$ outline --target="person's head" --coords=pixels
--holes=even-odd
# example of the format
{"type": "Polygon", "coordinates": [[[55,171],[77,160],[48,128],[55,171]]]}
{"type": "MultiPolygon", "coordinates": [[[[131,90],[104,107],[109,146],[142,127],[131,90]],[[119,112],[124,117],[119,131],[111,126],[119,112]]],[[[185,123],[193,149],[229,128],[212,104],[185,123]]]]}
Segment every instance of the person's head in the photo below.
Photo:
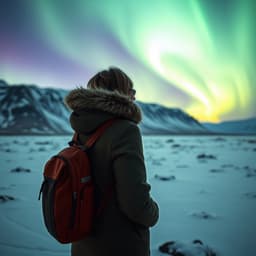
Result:
{"type": "Polygon", "coordinates": [[[135,100],[135,95],[136,91],[133,89],[133,85],[132,81],[123,71],[118,68],[114,67],[110,67],[108,70],[104,70],[100,72],[95,75],[89,80],[87,84],[87,88],[94,89],[103,89],[111,91],[117,91],[121,94],[128,96],[133,100],[135,100]]]}

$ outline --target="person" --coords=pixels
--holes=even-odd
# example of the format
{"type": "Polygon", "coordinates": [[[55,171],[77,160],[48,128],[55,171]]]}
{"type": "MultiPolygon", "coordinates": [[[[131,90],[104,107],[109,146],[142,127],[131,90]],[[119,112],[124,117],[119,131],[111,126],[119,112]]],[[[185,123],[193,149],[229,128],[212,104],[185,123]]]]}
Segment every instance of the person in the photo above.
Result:
{"type": "Polygon", "coordinates": [[[143,151],[142,140],[138,124],[141,120],[142,116],[139,108],[135,103],[135,91],[131,80],[121,69],[112,66],[108,70],[104,70],[98,73],[89,80],[86,88],[81,87],[73,90],[69,93],[65,99],[66,104],[72,111],[70,118],[71,127],[79,134],[79,141],[84,144],[86,140],[95,129],[108,120],[112,118],[117,118],[117,121],[109,127],[89,151],[92,171],[97,193],[99,198],[103,198],[107,188],[111,183],[113,187],[112,194],[106,203],[102,212],[96,219],[94,225],[92,234],[80,241],[72,243],[71,248],[71,252],[72,256],[111,256],[119,255],[126,256],[146,256],[150,255],[150,237],[149,228],[156,224],[159,216],[159,209],[157,204],[152,198],[150,194],[150,186],[147,182],[143,151]]]}

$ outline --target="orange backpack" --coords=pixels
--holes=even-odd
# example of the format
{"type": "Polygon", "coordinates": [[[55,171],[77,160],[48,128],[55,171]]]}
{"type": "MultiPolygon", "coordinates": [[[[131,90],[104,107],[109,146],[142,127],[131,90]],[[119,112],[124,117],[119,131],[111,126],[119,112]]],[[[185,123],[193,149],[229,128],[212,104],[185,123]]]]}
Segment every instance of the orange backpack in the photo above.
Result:
{"type": "Polygon", "coordinates": [[[101,126],[92,134],[84,145],[78,144],[77,133],[74,134],[73,139],[69,144],[69,147],[65,148],[56,155],[51,158],[45,165],[44,170],[44,179],[39,194],[39,201],[42,193],[42,208],[45,225],[49,233],[57,240],[62,243],[68,243],[80,240],[90,234],[94,218],[102,209],[105,202],[102,201],[100,207],[96,210],[94,192],[95,188],[92,177],[90,162],[87,152],[108,127],[112,125],[115,119],[110,119],[101,126]]]}

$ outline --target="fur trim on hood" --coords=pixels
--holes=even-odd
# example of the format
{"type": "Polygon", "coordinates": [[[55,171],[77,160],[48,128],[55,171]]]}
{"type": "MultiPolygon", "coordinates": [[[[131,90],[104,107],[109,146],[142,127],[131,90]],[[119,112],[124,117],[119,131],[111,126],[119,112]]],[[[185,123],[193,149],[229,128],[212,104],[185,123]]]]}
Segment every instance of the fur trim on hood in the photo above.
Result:
{"type": "Polygon", "coordinates": [[[71,91],[66,97],[65,100],[66,105],[72,110],[75,111],[85,109],[94,110],[98,110],[112,114],[116,116],[131,120],[137,123],[141,121],[142,117],[140,108],[128,97],[122,94],[117,91],[110,91],[102,89],[86,89],[81,87],[71,91]]]}

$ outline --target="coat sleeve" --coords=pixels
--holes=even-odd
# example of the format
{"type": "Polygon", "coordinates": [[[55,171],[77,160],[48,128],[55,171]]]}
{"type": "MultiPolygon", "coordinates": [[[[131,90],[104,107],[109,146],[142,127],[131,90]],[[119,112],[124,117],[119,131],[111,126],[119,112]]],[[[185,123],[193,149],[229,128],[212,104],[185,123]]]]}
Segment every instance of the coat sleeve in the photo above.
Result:
{"type": "Polygon", "coordinates": [[[150,186],[146,180],[146,171],[144,162],[143,149],[140,131],[137,125],[131,123],[121,136],[112,145],[112,151],[113,169],[118,202],[121,210],[129,219],[146,227],[150,227],[156,224],[159,216],[159,209],[157,203],[150,197],[150,186]]]}

